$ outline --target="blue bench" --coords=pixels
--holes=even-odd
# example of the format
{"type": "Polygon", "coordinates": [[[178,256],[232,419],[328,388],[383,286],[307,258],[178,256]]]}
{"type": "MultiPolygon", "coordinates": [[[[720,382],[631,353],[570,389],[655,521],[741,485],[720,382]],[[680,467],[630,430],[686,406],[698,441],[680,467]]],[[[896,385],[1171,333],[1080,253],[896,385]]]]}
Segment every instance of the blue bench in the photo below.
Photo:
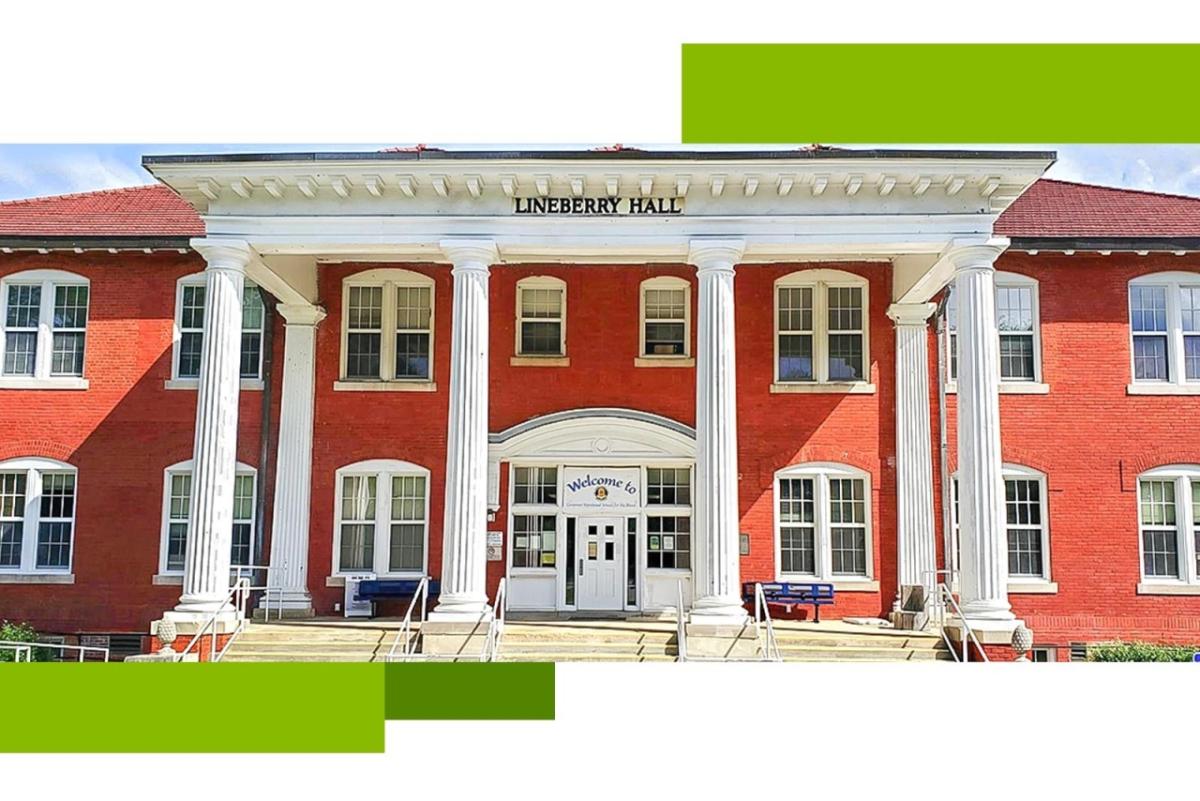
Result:
{"type": "MultiPolygon", "coordinates": [[[[834,586],[828,583],[811,583],[778,582],[761,584],[767,604],[783,606],[789,614],[794,605],[812,605],[815,623],[820,621],[820,606],[833,604],[835,595],[834,586]]],[[[746,582],[743,586],[743,596],[753,605],[755,596],[755,582],[746,582]]]]}
{"type": "MultiPolygon", "coordinates": [[[[420,583],[420,579],[373,579],[360,582],[357,589],[356,600],[365,601],[375,601],[383,599],[400,599],[412,597],[416,592],[420,583]]],[[[429,580],[429,598],[437,597],[440,590],[440,582],[436,580],[429,580]]]]}

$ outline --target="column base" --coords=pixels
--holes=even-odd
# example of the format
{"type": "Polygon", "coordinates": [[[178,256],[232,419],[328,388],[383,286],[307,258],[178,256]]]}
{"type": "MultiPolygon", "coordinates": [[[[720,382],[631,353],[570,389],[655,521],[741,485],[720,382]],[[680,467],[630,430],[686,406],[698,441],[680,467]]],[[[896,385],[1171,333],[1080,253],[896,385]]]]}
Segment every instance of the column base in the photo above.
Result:
{"type": "MultiPolygon", "coordinates": [[[[1013,633],[1018,627],[1024,625],[1022,620],[1015,618],[1000,620],[979,619],[968,616],[967,620],[976,638],[981,645],[1011,645],[1013,633]]],[[[949,637],[956,642],[961,643],[962,639],[966,634],[961,620],[955,618],[946,622],[945,629],[949,637]]]]}
{"type": "Polygon", "coordinates": [[[689,622],[694,625],[717,626],[743,626],[750,618],[740,598],[731,598],[712,596],[707,598],[700,598],[693,603],[689,616],[689,622]]]}
{"type": "Polygon", "coordinates": [[[477,616],[473,621],[451,620],[436,617],[432,614],[420,627],[422,655],[443,658],[460,658],[464,661],[478,661],[483,654],[491,619],[481,620],[477,616]]]}
{"type": "MultiPolygon", "coordinates": [[[[213,615],[212,611],[182,611],[177,609],[164,612],[163,619],[168,619],[174,622],[178,634],[181,638],[193,636],[208,624],[213,615]]],[[[205,633],[225,634],[230,633],[237,628],[239,621],[237,611],[232,607],[228,607],[218,615],[214,624],[205,633]]],[[[157,636],[158,621],[152,621],[150,634],[157,636]]]]}
{"type": "Polygon", "coordinates": [[[686,624],[686,636],[687,656],[708,659],[754,659],[760,657],[758,634],[748,615],[743,622],[731,621],[716,624],[696,622],[686,624]]]}
{"type": "Polygon", "coordinates": [[[485,597],[476,596],[456,597],[444,594],[439,597],[439,603],[428,615],[428,620],[440,622],[463,623],[485,621],[490,621],[494,615],[493,610],[485,597]]]}

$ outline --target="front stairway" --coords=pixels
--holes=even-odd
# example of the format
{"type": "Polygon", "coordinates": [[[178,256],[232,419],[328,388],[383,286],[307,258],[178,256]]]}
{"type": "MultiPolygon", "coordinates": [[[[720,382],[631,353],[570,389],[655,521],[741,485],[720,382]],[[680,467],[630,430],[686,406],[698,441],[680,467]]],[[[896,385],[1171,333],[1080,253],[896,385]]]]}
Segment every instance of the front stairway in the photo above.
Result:
{"type": "Polygon", "coordinates": [[[399,621],[373,620],[360,622],[341,619],[321,619],[309,621],[286,621],[269,623],[250,623],[230,647],[222,661],[229,662],[382,662],[391,648],[399,628],[399,621]]]}

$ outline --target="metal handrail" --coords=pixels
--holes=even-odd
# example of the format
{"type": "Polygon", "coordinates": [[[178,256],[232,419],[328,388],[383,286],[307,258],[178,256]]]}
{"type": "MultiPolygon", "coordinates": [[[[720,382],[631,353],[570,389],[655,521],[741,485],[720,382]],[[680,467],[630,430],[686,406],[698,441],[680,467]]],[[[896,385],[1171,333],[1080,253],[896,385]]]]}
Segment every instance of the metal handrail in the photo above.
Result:
{"type": "Polygon", "coordinates": [[[210,661],[219,662],[228,649],[245,628],[246,622],[246,612],[250,591],[249,579],[238,578],[234,583],[220,605],[197,631],[184,649],[175,655],[175,662],[183,661],[206,632],[211,632],[210,641],[210,661]],[[217,639],[216,628],[218,620],[228,612],[231,605],[237,616],[237,623],[230,637],[219,651],[216,645],[217,639]]]}
{"type": "Polygon", "coordinates": [[[407,662],[416,654],[417,640],[423,630],[427,615],[428,591],[430,578],[426,576],[421,579],[408,607],[400,628],[385,660],[389,662],[397,660],[397,651],[403,643],[404,649],[400,659],[407,662]],[[420,622],[421,626],[415,638],[412,634],[412,619],[419,600],[420,602],[420,622]]]}
{"type": "Polygon", "coordinates": [[[957,662],[968,662],[969,644],[973,643],[982,662],[990,661],[978,638],[966,617],[962,612],[949,584],[954,578],[954,571],[950,570],[925,571],[924,577],[928,589],[932,584],[933,598],[932,604],[936,617],[937,623],[944,641],[957,662]],[[955,652],[955,648],[946,631],[947,607],[960,622],[964,633],[961,642],[961,654],[955,652]],[[940,575],[947,575],[947,583],[937,580],[940,575]]]}
{"type": "Polygon", "coordinates": [[[78,662],[84,662],[86,653],[90,651],[102,653],[104,662],[110,661],[110,649],[106,647],[19,641],[0,641],[0,650],[12,650],[14,654],[14,663],[22,661],[19,654],[25,654],[24,662],[33,662],[32,658],[33,648],[51,648],[61,651],[74,650],[78,651],[78,662]]]}
{"type": "Polygon", "coordinates": [[[755,586],[755,622],[756,636],[761,640],[760,624],[765,624],[766,637],[763,643],[763,661],[782,661],[773,626],[773,621],[771,617],[762,584],[756,581],[755,586]]]}
{"type": "Polygon", "coordinates": [[[240,579],[252,580],[252,574],[257,571],[263,571],[266,578],[266,583],[262,585],[251,585],[247,587],[247,592],[263,592],[263,623],[270,623],[271,594],[276,593],[278,597],[278,602],[276,619],[281,622],[283,618],[283,597],[284,587],[271,584],[270,575],[272,568],[268,565],[237,565],[231,567],[232,580],[235,584],[240,579]],[[244,570],[249,575],[243,575],[244,570]]]}
{"type": "Polygon", "coordinates": [[[505,623],[506,595],[506,578],[501,578],[498,587],[494,605],[492,618],[489,622],[488,631],[480,661],[485,662],[496,662],[505,623]]]}
{"type": "Polygon", "coordinates": [[[683,662],[688,661],[688,657],[686,639],[686,627],[683,602],[683,579],[677,581],[677,604],[676,608],[677,638],[677,658],[679,662],[683,662]]]}

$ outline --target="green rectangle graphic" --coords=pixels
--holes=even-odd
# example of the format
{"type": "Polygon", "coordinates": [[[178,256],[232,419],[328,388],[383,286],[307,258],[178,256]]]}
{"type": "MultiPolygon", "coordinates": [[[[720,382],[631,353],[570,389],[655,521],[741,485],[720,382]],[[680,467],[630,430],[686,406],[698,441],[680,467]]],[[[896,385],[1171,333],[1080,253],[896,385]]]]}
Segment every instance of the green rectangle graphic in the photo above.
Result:
{"type": "Polygon", "coordinates": [[[0,685],[4,690],[0,710],[0,752],[382,752],[384,747],[383,670],[377,665],[300,663],[244,664],[36,664],[0,664],[0,685]]]}
{"type": "Polygon", "coordinates": [[[555,712],[554,663],[479,663],[417,662],[386,665],[386,719],[391,720],[553,720],[555,712]]]}
{"type": "Polygon", "coordinates": [[[1200,141],[1200,104],[1194,103],[1196,75],[1200,73],[1200,44],[684,44],[682,55],[682,138],[685,143],[976,143],[1175,143],[1200,141]]]}

